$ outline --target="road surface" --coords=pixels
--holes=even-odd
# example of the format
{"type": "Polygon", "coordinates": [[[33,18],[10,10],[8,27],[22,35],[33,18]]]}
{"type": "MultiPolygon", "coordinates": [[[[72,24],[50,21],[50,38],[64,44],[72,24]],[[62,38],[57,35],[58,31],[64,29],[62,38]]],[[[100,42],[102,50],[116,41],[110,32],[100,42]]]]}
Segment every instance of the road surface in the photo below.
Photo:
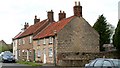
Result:
{"type": "Polygon", "coordinates": [[[84,68],[82,67],[60,67],[50,66],[44,65],[46,66],[41,66],[35,67],[27,65],[15,63],[0,63],[0,66],[3,66],[1,67],[0,68],[84,68]]]}

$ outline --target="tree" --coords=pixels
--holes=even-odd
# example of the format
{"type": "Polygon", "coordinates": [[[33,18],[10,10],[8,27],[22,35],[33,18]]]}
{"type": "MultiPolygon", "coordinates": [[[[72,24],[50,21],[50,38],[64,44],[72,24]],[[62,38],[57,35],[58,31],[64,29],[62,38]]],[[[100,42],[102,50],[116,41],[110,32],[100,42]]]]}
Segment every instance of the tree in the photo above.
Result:
{"type": "Polygon", "coordinates": [[[113,36],[113,43],[119,53],[120,49],[120,41],[119,43],[120,37],[120,21],[119,19],[117,26],[115,30],[115,34],[113,36]]]}
{"type": "Polygon", "coordinates": [[[111,29],[111,25],[108,23],[107,22],[106,18],[102,15],[104,14],[100,15],[99,17],[93,26],[94,29],[99,33],[100,37],[99,44],[100,42],[100,51],[104,51],[105,50],[103,46],[103,44],[109,44],[110,42],[111,36],[113,31],[111,29]]]}

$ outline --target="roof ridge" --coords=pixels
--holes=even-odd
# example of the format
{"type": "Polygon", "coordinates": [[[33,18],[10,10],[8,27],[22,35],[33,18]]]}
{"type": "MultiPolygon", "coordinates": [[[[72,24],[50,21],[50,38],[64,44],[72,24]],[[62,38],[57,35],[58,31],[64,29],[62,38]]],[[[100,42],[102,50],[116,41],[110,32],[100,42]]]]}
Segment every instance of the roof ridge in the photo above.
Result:
{"type": "Polygon", "coordinates": [[[57,22],[55,22],[51,24],[50,24],[40,32],[39,31],[39,35],[38,33],[34,38],[34,40],[37,39],[44,38],[50,36],[54,36],[54,33],[53,33],[55,29],[57,32],[57,33],[62,29],[63,29],[65,25],[71,21],[75,16],[71,16],[69,17],[64,19],[57,22]]]}
{"type": "MultiPolygon", "coordinates": [[[[48,19],[46,19],[38,23],[41,23],[44,22],[41,26],[43,26],[48,21],[48,19]],[[44,21],[45,21],[45,22],[44,21]]],[[[38,27],[37,29],[36,28],[34,32],[36,32],[40,27],[38,27]]]]}
{"type": "Polygon", "coordinates": [[[41,31],[37,34],[35,35],[33,39],[36,39],[34,38],[46,29],[46,28],[52,24],[54,23],[49,23],[49,25],[48,25],[41,31]]]}

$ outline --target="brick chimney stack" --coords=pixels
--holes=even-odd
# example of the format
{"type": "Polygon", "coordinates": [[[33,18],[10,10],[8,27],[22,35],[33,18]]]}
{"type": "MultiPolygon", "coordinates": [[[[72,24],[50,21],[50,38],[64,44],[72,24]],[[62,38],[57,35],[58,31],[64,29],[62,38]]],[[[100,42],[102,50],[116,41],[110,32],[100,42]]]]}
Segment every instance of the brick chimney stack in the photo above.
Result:
{"type": "Polygon", "coordinates": [[[65,18],[66,18],[66,14],[63,10],[63,13],[60,9],[59,17],[59,21],[65,18]]]}
{"type": "Polygon", "coordinates": [[[54,12],[52,10],[47,12],[49,13],[47,15],[50,22],[53,22],[54,20],[54,12]]]}
{"type": "Polygon", "coordinates": [[[29,27],[29,23],[26,23],[25,21],[24,30],[25,30],[29,27]]]}
{"type": "Polygon", "coordinates": [[[79,1],[77,6],[77,2],[75,2],[75,6],[73,7],[74,15],[75,16],[82,17],[82,6],[81,6],[79,1]]]}
{"type": "Polygon", "coordinates": [[[35,15],[34,24],[35,24],[41,20],[36,18],[38,17],[35,15]]]}

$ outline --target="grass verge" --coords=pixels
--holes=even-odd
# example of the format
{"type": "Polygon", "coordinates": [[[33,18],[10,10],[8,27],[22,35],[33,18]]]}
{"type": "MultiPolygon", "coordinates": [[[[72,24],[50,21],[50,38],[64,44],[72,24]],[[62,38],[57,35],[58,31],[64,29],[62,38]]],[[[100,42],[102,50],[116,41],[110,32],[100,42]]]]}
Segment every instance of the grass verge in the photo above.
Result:
{"type": "Polygon", "coordinates": [[[26,64],[32,66],[43,66],[34,62],[30,62],[22,61],[17,61],[17,63],[22,64],[26,64]]]}

